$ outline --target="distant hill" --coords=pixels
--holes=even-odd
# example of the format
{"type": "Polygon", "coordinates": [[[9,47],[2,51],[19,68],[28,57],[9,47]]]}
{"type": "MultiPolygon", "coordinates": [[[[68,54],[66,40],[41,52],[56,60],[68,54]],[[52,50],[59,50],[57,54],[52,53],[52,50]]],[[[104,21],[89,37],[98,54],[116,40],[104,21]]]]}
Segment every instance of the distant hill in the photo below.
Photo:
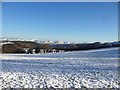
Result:
{"type": "Polygon", "coordinates": [[[25,53],[24,48],[28,48],[32,49],[37,48],[41,49],[42,48],[51,48],[50,45],[46,44],[42,45],[43,44],[39,44],[35,42],[25,41],[13,41],[11,42],[15,44],[4,44],[2,47],[2,53],[25,53]]]}
{"type": "Polygon", "coordinates": [[[5,53],[17,53],[17,51],[23,51],[23,48],[16,44],[6,44],[2,46],[2,52],[5,53]]]}
{"type": "Polygon", "coordinates": [[[48,50],[50,49],[61,50],[68,51],[72,51],[83,50],[96,49],[103,48],[116,47],[120,47],[120,42],[118,41],[119,42],[104,43],[97,42],[91,43],[75,44],[52,44],[54,45],[48,44],[41,44],[36,42],[30,41],[2,41],[0,44],[0,50],[2,50],[2,53],[25,53],[25,49],[26,49],[28,48],[33,50],[33,49],[37,50],[38,54],[41,48],[42,49],[50,51],[48,50]]]}

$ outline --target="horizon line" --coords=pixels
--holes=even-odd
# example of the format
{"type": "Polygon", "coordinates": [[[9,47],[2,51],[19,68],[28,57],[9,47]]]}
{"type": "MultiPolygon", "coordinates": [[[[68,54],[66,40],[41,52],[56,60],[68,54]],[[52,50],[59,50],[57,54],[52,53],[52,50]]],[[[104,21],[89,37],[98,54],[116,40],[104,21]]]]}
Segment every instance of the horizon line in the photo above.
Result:
{"type": "Polygon", "coordinates": [[[116,40],[106,41],[98,41],[100,40],[96,41],[75,41],[63,40],[52,40],[46,39],[48,40],[37,38],[25,38],[13,37],[0,37],[2,39],[21,39],[26,40],[24,39],[29,40],[33,40],[46,41],[60,41],[65,42],[78,43],[91,43],[98,42],[102,43],[109,42],[115,42],[118,41],[116,42],[120,41],[120,40],[116,40]]]}

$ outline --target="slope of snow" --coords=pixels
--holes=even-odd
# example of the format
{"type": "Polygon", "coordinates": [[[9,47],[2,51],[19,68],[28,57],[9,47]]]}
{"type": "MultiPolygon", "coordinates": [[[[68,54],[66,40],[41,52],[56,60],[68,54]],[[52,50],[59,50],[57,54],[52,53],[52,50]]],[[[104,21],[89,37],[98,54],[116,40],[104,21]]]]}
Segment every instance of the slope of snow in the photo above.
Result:
{"type": "Polygon", "coordinates": [[[2,63],[2,69],[0,72],[0,87],[3,88],[9,87],[16,88],[79,88],[83,87],[90,88],[119,88],[118,72],[119,68],[118,63],[118,50],[117,48],[113,48],[111,49],[92,50],[88,51],[82,51],[66,52],[58,53],[38,54],[3,54],[0,56],[2,63]]]}

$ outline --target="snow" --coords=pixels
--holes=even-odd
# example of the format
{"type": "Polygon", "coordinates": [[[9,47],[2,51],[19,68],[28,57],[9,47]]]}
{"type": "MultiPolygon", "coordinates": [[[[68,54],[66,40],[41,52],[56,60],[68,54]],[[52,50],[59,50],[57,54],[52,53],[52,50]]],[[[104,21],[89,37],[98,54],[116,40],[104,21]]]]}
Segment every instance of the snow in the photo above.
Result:
{"type": "Polygon", "coordinates": [[[1,43],[0,41],[0,46],[7,44],[15,44],[11,42],[5,42],[1,43]]]}
{"type": "Polygon", "coordinates": [[[16,88],[80,88],[84,87],[89,88],[119,88],[118,71],[119,71],[118,60],[118,48],[111,48],[109,49],[91,50],[87,51],[83,51],[65,52],[57,53],[37,54],[3,54],[0,56],[2,63],[2,69],[0,72],[0,87],[3,88],[9,88],[7,87],[16,88]]]}

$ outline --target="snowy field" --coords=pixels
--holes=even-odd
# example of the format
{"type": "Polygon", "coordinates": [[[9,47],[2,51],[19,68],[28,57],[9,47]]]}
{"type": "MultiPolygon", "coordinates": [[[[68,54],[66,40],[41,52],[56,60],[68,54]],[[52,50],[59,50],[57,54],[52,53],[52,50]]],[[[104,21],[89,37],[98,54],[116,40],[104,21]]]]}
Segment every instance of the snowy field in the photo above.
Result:
{"type": "Polygon", "coordinates": [[[118,48],[111,48],[109,49],[92,50],[86,51],[81,51],[67,52],[57,53],[37,54],[2,54],[0,57],[2,64],[2,69],[0,72],[0,87],[3,88],[9,88],[7,87],[16,88],[80,88],[84,87],[89,88],[119,88],[120,83],[118,79],[118,69],[119,71],[118,62],[118,48]]]}

